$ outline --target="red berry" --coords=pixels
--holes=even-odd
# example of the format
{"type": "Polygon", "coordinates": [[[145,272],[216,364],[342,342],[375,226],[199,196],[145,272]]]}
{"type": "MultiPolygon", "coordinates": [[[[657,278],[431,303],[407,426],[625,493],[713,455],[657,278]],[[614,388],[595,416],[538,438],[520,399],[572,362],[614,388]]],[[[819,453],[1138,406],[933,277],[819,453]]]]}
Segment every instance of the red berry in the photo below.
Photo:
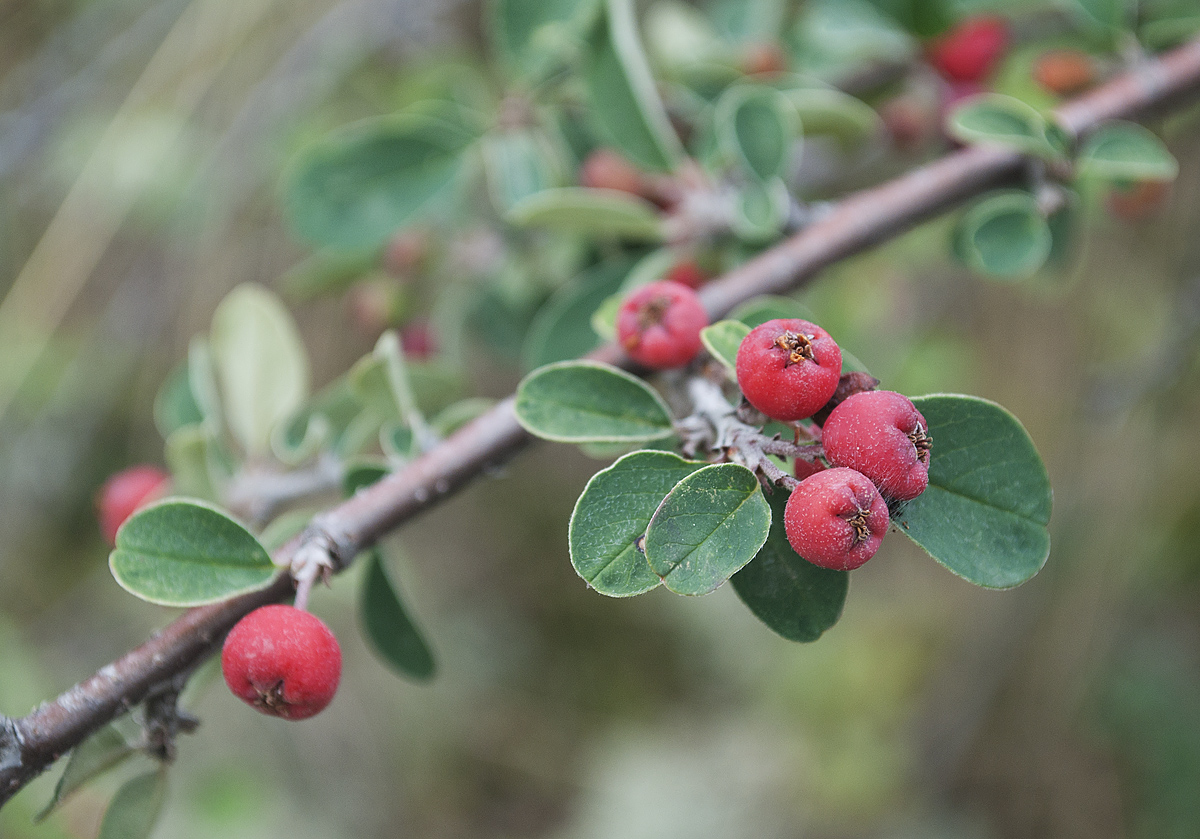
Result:
{"type": "Polygon", "coordinates": [[[1105,202],[1108,212],[1116,218],[1130,222],[1142,221],[1163,207],[1169,193],[1170,181],[1146,180],[1111,187],[1106,194],[1105,202]]]}
{"type": "Polygon", "coordinates": [[[887,506],[872,482],[859,472],[845,468],[832,468],[817,473],[803,480],[793,491],[786,504],[784,515],[785,532],[792,547],[801,557],[818,566],[836,570],[852,570],[861,566],[876,553],[890,523],[887,506]]]}
{"type": "Polygon", "coordinates": [[[415,320],[403,328],[400,333],[401,347],[406,356],[419,360],[425,360],[437,353],[437,341],[433,330],[429,323],[423,320],[415,320]]]}
{"type": "Polygon", "coordinates": [[[277,604],[262,607],[248,614],[233,627],[224,643],[221,660],[224,679],[234,695],[266,714],[293,720],[308,718],[323,710],[332,699],[337,689],[341,672],[341,651],[335,636],[320,619],[308,612],[286,605],[277,604]]]}
{"type": "Polygon", "coordinates": [[[799,457],[795,459],[794,468],[794,474],[796,478],[802,480],[827,468],[825,464],[819,459],[813,461],[809,461],[799,457]]]}
{"type": "Polygon", "coordinates": [[[743,53],[741,64],[743,72],[748,75],[766,74],[771,75],[782,73],[788,69],[788,56],[777,42],[764,41],[751,44],[743,53]]]}
{"type": "Polygon", "coordinates": [[[747,400],[757,409],[768,416],[781,421],[792,421],[812,416],[832,397],[838,385],[841,368],[841,350],[832,338],[820,327],[802,319],[775,319],[754,328],[741,343],[736,360],[737,381],[747,400]]]}
{"type": "Polygon", "coordinates": [[[693,359],[701,347],[700,331],[709,323],[707,313],[694,291],[686,286],[671,281],[658,281],[646,285],[632,292],[621,305],[616,318],[617,339],[632,359],[648,367],[662,369],[684,366],[693,359]]]}
{"type": "Polygon", "coordinates": [[[1050,50],[1042,55],[1034,62],[1032,73],[1034,80],[1047,91],[1060,96],[1075,93],[1092,84],[1096,78],[1096,68],[1090,56],[1083,52],[1071,49],[1050,50]]]}
{"type": "Polygon", "coordinates": [[[150,465],[138,465],[126,469],[111,476],[96,494],[97,513],[104,538],[110,544],[115,544],[116,534],[121,525],[138,509],[168,494],[170,487],[170,475],[158,467],[150,465]]]}
{"type": "Polygon", "coordinates": [[[693,260],[687,259],[674,264],[664,277],[665,280],[681,284],[693,289],[699,289],[708,279],[707,275],[693,260]]]}
{"type": "Polygon", "coordinates": [[[949,81],[980,82],[989,76],[1006,51],[1009,43],[1009,31],[1007,21],[997,16],[981,15],[967,18],[929,45],[930,60],[936,69],[949,81]]]}
{"type": "Polygon", "coordinates": [[[857,470],[873,481],[884,495],[895,500],[910,500],[921,494],[927,486],[931,439],[925,419],[907,397],[891,391],[869,391],[850,396],[833,410],[822,428],[822,439],[826,457],[835,465],[857,470]]]}
{"type": "Polygon", "coordinates": [[[643,195],[645,185],[640,171],[616,152],[606,148],[601,148],[592,152],[582,164],[579,173],[579,182],[583,187],[618,190],[638,195],[643,195]]]}

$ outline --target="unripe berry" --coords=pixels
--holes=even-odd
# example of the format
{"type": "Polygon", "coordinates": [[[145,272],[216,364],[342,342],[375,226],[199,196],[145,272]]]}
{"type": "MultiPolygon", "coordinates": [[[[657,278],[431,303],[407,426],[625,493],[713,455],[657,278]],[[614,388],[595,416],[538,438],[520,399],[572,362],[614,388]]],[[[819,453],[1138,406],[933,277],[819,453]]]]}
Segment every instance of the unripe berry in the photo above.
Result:
{"type": "Polygon", "coordinates": [[[981,82],[989,76],[1006,51],[1009,43],[1008,23],[1002,18],[988,15],[980,15],[967,18],[929,45],[930,62],[948,80],[958,82],[981,82]]]}
{"type": "Polygon", "coordinates": [[[227,684],[234,695],[264,713],[292,720],[308,718],[323,710],[331,701],[337,689],[341,672],[341,651],[335,636],[320,619],[310,613],[287,605],[277,604],[262,607],[248,614],[237,623],[226,638],[221,655],[222,671],[227,684]]]}
{"type": "Polygon", "coordinates": [[[899,501],[912,500],[927,488],[930,451],[932,442],[925,419],[907,397],[891,391],[869,391],[850,396],[833,410],[821,429],[825,455],[832,464],[856,470],[867,476],[886,497],[899,501]]]}
{"type": "Polygon", "coordinates": [[[1051,93],[1062,96],[1073,94],[1092,84],[1096,78],[1096,69],[1093,59],[1087,54],[1078,50],[1068,49],[1050,50],[1037,58],[1032,69],[1033,79],[1043,88],[1051,93]]]}
{"type": "Polygon", "coordinates": [[[616,318],[617,340],[633,360],[653,369],[664,369],[683,366],[695,357],[701,346],[700,331],[709,323],[707,313],[694,291],[686,286],[671,281],[658,281],[646,285],[632,292],[621,305],[616,318]]]}
{"type": "Polygon", "coordinates": [[[801,557],[818,566],[836,570],[852,570],[861,566],[876,553],[889,526],[890,521],[886,504],[874,485],[867,477],[851,469],[832,468],[817,473],[803,480],[793,491],[786,504],[784,514],[784,529],[790,544],[801,557]]]}
{"type": "Polygon", "coordinates": [[[126,469],[111,476],[96,494],[96,507],[102,533],[106,541],[111,545],[115,544],[116,534],[121,525],[138,509],[168,494],[170,489],[170,475],[158,467],[150,465],[138,465],[126,469]]]}
{"type": "Polygon", "coordinates": [[[802,319],[774,319],[755,327],[740,344],[736,361],[737,382],[747,400],[762,413],[777,420],[790,421],[810,417],[828,401],[837,388],[841,370],[841,350],[823,328],[802,319]]]}
{"type": "Polygon", "coordinates": [[[618,190],[641,196],[645,190],[645,185],[642,174],[638,169],[613,150],[606,148],[599,148],[592,152],[583,162],[579,171],[579,182],[583,187],[618,190]]]}

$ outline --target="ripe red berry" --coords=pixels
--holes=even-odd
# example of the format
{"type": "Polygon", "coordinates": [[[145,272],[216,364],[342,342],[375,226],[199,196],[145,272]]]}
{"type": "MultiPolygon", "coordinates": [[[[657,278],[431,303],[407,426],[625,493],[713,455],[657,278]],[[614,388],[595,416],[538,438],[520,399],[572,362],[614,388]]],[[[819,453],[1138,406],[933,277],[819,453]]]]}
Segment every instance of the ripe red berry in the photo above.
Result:
{"type": "Polygon", "coordinates": [[[250,613],[235,625],[226,638],[221,657],[224,678],[233,694],[264,713],[292,720],[308,718],[323,710],[332,699],[337,689],[341,672],[341,651],[335,636],[320,619],[308,612],[287,605],[277,604],[262,607],[250,613]]]}
{"type": "Polygon", "coordinates": [[[693,359],[701,347],[700,331],[709,323],[707,313],[694,291],[686,286],[671,281],[658,281],[646,285],[632,292],[621,305],[616,318],[616,328],[618,341],[632,359],[648,367],[662,369],[683,366],[693,359]]]}
{"type": "Polygon", "coordinates": [[[962,82],[981,82],[989,76],[1006,51],[1009,43],[1009,31],[1007,22],[1003,18],[987,15],[980,15],[967,18],[929,45],[930,62],[947,80],[962,82]]]}
{"type": "Polygon", "coordinates": [[[824,462],[819,459],[810,461],[797,457],[794,463],[794,474],[797,479],[802,480],[827,468],[824,462]]]}
{"type": "Polygon", "coordinates": [[[805,479],[794,489],[785,506],[784,519],[785,532],[792,547],[801,557],[818,566],[836,570],[852,570],[861,566],[876,553],[890,523],[887,506],[872,482],[859,472],[846,468],[832,468],[817,473],[805,479]]]}
{"type": "Polygon", "coordinates": [[[907,397],[891,391],[869,391],[850,396],[833,410],[821,430],[826,457],[835,465],[857,470],[871,479],[885,496],[899,501],[912,500],[927,488],[931,439],[925,419],[907,397]]]}
{"type": "Polygon", "coordinates": [[[686,259],[674,264],[664,277],[665,280],[681,284],[693,289],[699,289],[708,279],[707,275],[692,259],[686,259]]]}
{"type": "Polygon", "coordinates": [[[96,507],[102,533],[108,544],[115,544],[117,530],[136,510],[168,494],[170,487],[170,475],[158,467],[150,465],[138,465],[126,469],[111,476],[96,494],[96,507]]]}
{"type": "Polygon", "coordinates": [[[841,350],[823,328],[802,319],[775,319],[754,328],[740,344],[736,361],[737,382],[747,400],[761,412],[774,419],[789,421],[810,417],[828,401],[837,388],[841,370],[841,350]]]}
{"type": "Polygon", "coordinates": [[[583,187],[624,191],[636,195],[644,195],[645,185],[642,174],[636,167],[616,152],[607,148],[601,148],[592,152],[583,162],[579,171],[579,182],[583,187]]]}
{"type": "Polygon", "coordinates": [[[428,321],[419,319],[411,322],[401,330],[400,337],[401,347],[406,356],[419,360],[426,360],[437,353],[437,341],[434,331],[428,321]]]}
{"type": "Polygon", "coordinates": [[[1096,78],[1096,68],[1091,56],[1078,50],[1068,49],[1049,50],[1037,58],[1032,69],[1033,79],[1043,88],[1049,92],[1060,96],[1073,94],[1092,84],[1096,78]]]}

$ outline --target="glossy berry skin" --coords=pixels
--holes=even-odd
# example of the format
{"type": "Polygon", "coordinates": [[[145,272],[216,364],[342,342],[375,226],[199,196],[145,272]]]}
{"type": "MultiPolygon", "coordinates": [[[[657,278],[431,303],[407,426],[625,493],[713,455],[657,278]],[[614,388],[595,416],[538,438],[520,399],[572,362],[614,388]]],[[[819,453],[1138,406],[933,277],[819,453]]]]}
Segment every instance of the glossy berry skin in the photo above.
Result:
{"type": "Polygon", "coordinates": [[[736,360],[736,371],[738,384],[746,398],[754,407],[768,416],[781,421],[791,421],[811,417],[832,397],[838,385],[842,360],[840,348],[823,328],[802,319],[775,319],[754,328],[741,343],[736,360]]]}
{"type": "Polygon", "coordinates": [[[887,506],[874,485],[867,477],[851,469],[837,467],[821,471],[805,479],[794,489],[785,506],[784,519],[785,532],[792,547],[804,559],[823,568],[846,571],[858,568],[876,553],[890,524],[887,506]]]}
{"type": "Polygon", "coordinates": [[[641,196],[645,190],[645,184],[641,172],[632,164],[613,150],[606,148],[601,148],[592,152],[583,162],[579,171],[579,182],[581,186],[592,188],[617,190],[641,196]]]}
{"type": "Polygon", "coordinates": [[[929,459],[932,442],[925,419],[907,397],[891,391],[869,391],[850,396],[831,412],[821,431],[825,455],[834,465],[857,470],[868,477],[886,497],[899,501],[912,500],[927,488],[929,459]]]}
{"type": "Polygon", "coordinates": [[[967,18],[929,45],[929,60],[944,78],[952,82],[981,82],[990,75],[1007,50],[1009,43],[1009,31],[1007,22],[1001,17],[982,15],[967,18]]]}
{"type": "Polygon", "coordinates": [[[110,545],[114,545],[118,529],[136,510],[168,494],[170,487],[170,475],[158,467],[150,465],[138,465],[126,469],[111,476],[100,489],[96,497],[97,512],[103,536],[110,545]]]}
{"type": "Polygon", "coordinates": [[[633,291],[621,305],[616,318],[617,340],[632,359],[650,368],[665,369],[686,365],[696,356],[701,346],[700,331],[709,323],[707,313],[694,291],[686,286],[671,281],[657,281],[633,291]]]}
{"type": "Polygon", "coordinates": [[[263,713],[291,720],[305,719],[323,710],[333,698],[340,679],[342,659],[339,645],[333,634],[321,620],[310,613],[287,605],[277,604],[262,607],[250,613],[237,623],[226,638],[221,655],[222,669],[226,683],[236,696],[263,713]]]}

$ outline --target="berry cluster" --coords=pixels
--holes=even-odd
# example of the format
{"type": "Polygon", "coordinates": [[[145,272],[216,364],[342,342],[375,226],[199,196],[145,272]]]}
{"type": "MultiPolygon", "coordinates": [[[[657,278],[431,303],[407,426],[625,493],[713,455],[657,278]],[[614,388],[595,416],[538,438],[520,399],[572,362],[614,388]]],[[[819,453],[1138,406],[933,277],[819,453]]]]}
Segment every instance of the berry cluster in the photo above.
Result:
{"type": "Polygon", "coordinates": [[[876,381],[855,373],[841,374],[842,355],[838,346],[823,328],[802,319],[776,319],[754,328],[741,343],[736,360],[737,381],[747,401],[768,417],[788,423],[811,418],[814,426],[819,426],[824,460],[796,461],[796,475],[800,478],[785,507],[784,524],[788,540],[800,556],[821,567],[843,570],[858,568],[875,554],[889,525],[889,505],[914,499],[926,489],[931,442],[926,421],[910,400],[897,392],[872,390],[876,381]]]}

